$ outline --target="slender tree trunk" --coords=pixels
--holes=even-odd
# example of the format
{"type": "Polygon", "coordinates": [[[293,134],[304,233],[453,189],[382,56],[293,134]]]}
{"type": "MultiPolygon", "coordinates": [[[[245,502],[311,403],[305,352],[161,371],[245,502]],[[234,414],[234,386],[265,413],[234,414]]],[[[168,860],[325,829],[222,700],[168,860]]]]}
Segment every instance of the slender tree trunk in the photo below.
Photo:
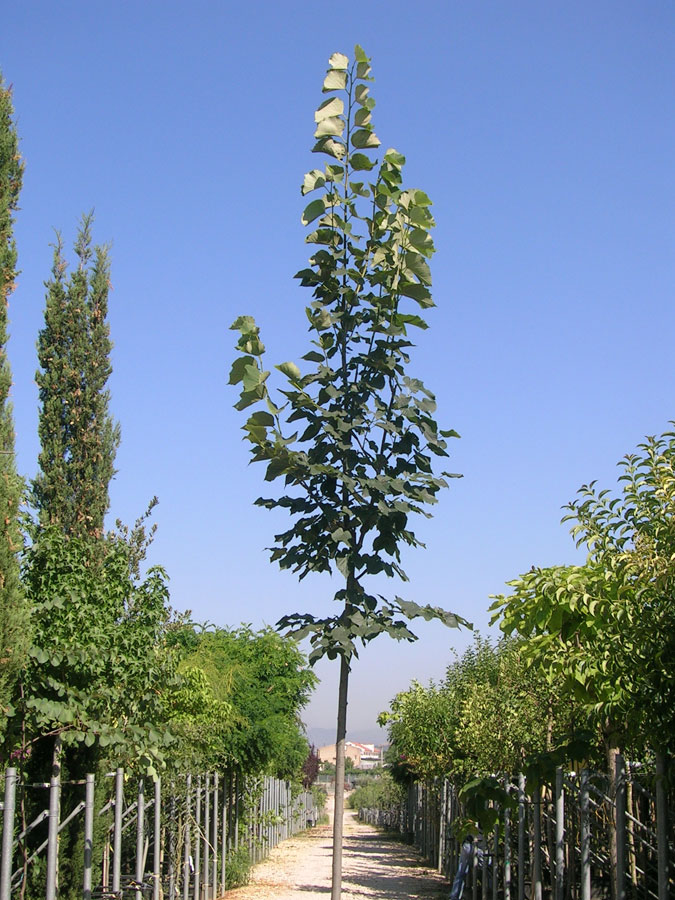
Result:
{"type": "Polygon", "coordinates": [[[334,806],[333,841],[331,900],[340,900],[341,894],[343,828],[345,761],[345,749],[349,664],[342,655],[341,663],[339,689],[337,727],[335,787],[334,806]]]}
{"type": "Polygon", "coordinates": [[[617,788],[616,769],[617,757],[619,750],[617,736],[611,728],[607,726],[605,734],[609,784],[609,791],[610,803],[608,812],[610,865],[611,894],[612,900],[617,900],[617,865],[618,855],[616,821],[616,806],[617,788]]]}

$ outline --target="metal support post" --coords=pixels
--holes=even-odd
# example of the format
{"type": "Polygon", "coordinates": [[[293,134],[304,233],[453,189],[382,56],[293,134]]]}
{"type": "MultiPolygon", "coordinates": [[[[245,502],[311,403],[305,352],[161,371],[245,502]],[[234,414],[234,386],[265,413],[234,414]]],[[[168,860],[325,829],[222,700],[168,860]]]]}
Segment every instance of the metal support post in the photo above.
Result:
{"type": "Polygon", "coordinates": [[[541,785],[537,782],[533,795],[533,890],[534,900],[542,900],[542,865],[541,842],[542,838],[541,827],[541,785]]]}
{"type": "Polygon", "coordinates": [[[201,900],[201,820],[201,802],[202,780],[201,776],[197,777],[195,819],[196,822],[194,848],[194,887],[193,896],[194,900],[201,900]]]}
{"type": "MultiPolygon", "coordinates": [[[[511,835],[510,810],[508,806],[505,806],[504,811],[504,900],[511,900],[511,845],[510,847],[511,835]]],[[[510,786],[508,775],[504,783],[505,791],[508,793],[510,786]]]]}
{"type": "Polygon", "coordinates": [[[206,774],[205,778],[204,801],[204,818],[203,841],[203,894],[204,900],[209,900],[210,857],[210,775],[206,774]]]}
{"type": "Polygon", "coordinates": [[[666,770],[665,763],[665,756],[663,752],[657,750],[656,755],[656,819],[657,841],[658,891],[658,900],[668,900],[669,894],[669,847],[667,825],[668,810],[665,783],[666,770]]]}
{"type": "Polygon", "coordinates": [[[565,800],[563,782],[563,771],[561,766],[556,769],[555,784],[555,891],[554,895],[555,900],[563,900],[564,894],[564,808],[565,800]]]}
{"type": "Polygon", "coordinates": [[[56,900],[58,864],[59,825],[60,811],[61,752],[62,750],[61,739],[58,735],[55,739],[53,761],[52,775],[50,779],[48,831],[47,866],[45,900],[56,900]]]}
{"type": "Polygon", "coordinates": [[[623,757],[619,752],[615,758],[616,808],[616,850],[617,854],[616,875],[616,900],[626,900],[626,777],[625,762],[623,757]]]}
{"type": "Polygon", "coordinates": [[[140,779],[138,785],[137,805],[136,854],[135,879],[136,882],[135,900],[143,900],[141,885],[144,879],[144,820],[145,812],[144,789],[144,781],[140,779]]]}
{"type": "Polygon", "coordinates": [[[6,770],[5,781],[2,845],[0,867],[0,900],[10,900],[14,839],[14,823],[16,796],[17,774],[16,768],[11,767],[6,770]]]}
{"type": "Polygon", "coordinates": [[[191,828],[192,806],[192,777],[189,773],[186,778],[186,808],[184,824],[184,851],[182,896],[183,900],[189,900],[189,891],[191,875],[191,828]]]}
{"type": "Polygon", "coordinates": [[[580,806],[581,826],[580,833],[581,855],[581,900],[591,900],[591,878],[590,849],[589,782],[588,772],[584,770],[581,774],[580,787],[580,806]]]}
{"type": "MultiPolygon", "coordinates": [[[[153,900],[160,900],[161,856],[161,779],[157,778],[154,783],[154,828],[153,851],[153,900]]],[[[173,896],[169,900],[174,900],[173,896]]]]}
{"type": "Polygon", "coordinates": [[[518,900],[524,900],[525,896],[525,847],[526,833],[525,776],[521,773],[518,777],[518,900]]]}
{"type": "Polygon", "coordinates": [[[216,900],[218,895],[217,886],[218,854],[218,823],[219,801],[219,782],[218,773],[214,774],[213,793],[212,833],[212,843],[213,853],[211,882],[212,886],[212,900],[216,900]]]}
{"type": "Polygon", "coordinates": [[[113,834],[113,865],[112,892],[118,895],[120,891],[121,873],[121,854],[122,832],[123,799],[124,776],[122,768],[117,768],[115,779],[114,831],[113,834]]]}
{"type": "Polygon", "coordinates": [[[91,900],[92,878],[93,844],[94,805],[95,793],[95,778],[94,774],[87,774],[85,788],[84,845],[84,863],[83,886],[83,896],[84,900],[91,900]]]}

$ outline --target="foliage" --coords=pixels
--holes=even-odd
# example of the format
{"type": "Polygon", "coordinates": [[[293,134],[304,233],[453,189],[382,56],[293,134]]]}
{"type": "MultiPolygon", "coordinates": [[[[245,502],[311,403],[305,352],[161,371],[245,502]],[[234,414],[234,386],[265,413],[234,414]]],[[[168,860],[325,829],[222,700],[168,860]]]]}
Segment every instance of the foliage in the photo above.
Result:
{"type": "Polygon", "coordinates": [[[59,733],[65,746],[99,747],[108,759],[152,773],[161,762],[170,739],[159,695],[172,682],[174,666],[165,644],[167,586],[164,571],[153,567],[142,582],[130,574],[129,548],[125,541],[112,535],[103,541],[82,537],[66,538],[58,527],[47,527],[25,556],[24,581],[32,607],[33,642],[28,663],[21,677],[21,694],[15,725],[15,740],[20,739],[24,756],[29,755],[37,740],[59,733]]]}
{"type": "Polygon", "coordinates": [[[243,845],[229,851],[227,856],[226,873],[226,890],[230,890],[237,887],[243,886],[249,883],[251,868],[251,862],[247,846],[243,845]]]}
{"type": "Polygon", "coordinates": [[[200,681],[203,692],[208,690],[208,704],[193,709],[190,727],[204,728],[209,743],[204,759],[227,768],[234,768],[249,774],[273,774],[286,779],[297,777],[308,754],[308,743],[302,731],[299,716],[316,681],[295,641],[281,636],[269,628],[254,632],[248,625],[235,629],[218,628],[212,631],[192,632],[189,643],[193,645],[185,654],[179,668],[182,677],[200,681]]]}
{"type": "Polygon", "coordinates": [[[24,660],[29,640],[27,607],[20,582],[18,554],[23,545],[18,522],[18,511],[23,483],[16,473],[13,417],[9,396],[11,384],[11,372],[6,352],[9,297],[15,286],[17,254],[13,234],[13,223],[23,176],[23,162],[19,152],[10,91],[5,85],[0,74],[0,741],[4,736],[6,715],[11,711],[10,703],[16,679],[24,660]]]}
{"type": "Polygon", "coordinates": [[[403,789],[388,773],[384,773],[378,779],[374,779],[358,787],[349,795],[348,804],[351,809],[372,808],[387,810],[396,808],[403,802],[405,794],[403,789]]]}
{"type": "Polygon", "coordinates": [[[304,762],[302,768],[302,784],[305,789],[310,789],[318,777],[320,766],[320,759],[315,746],[311,744],[307,757],[304,762]]]}
{"type": "Polygon", "coordinates": [[[341,53],[334,53],[322,90],[331,95],[317,110],[314,152],[329,156],[330,163],[305,175],[301,193],[319,192],[303,211],[302,222],[312,228],[306,240],[315,247],[309,267],[296,274],[302,286],[311,288],[313,299],[305,309],[313,346],[302,359],[314,367],[304,376],[293,361],[275,367],[287,379],[279,401],[269,392],[259,328],[250,316],[240,316],[231,327],[240,333],[229,383],[242,386],[238,410],[260,403],[265,407],[251,414],[243,427],[254,461],[266,464],[265,481],[284,480],[283,495],[255,501],[266,509],[287,509],[293,521],[290,528],[276,536],[270,559],[304,577],[311,572],[340,572],[346,583],[334,596],[343,606],[342,614],[320,620],[309,614],[286,615],[279,624],[312,639],[311,662],[325,655],[350,659],[356,652],[355,641],[368,642],[383,631],[398,639],[415,640],[404,621],[396,616],[436,618],[455,626],[460,619],[442,609],[371,595],[362,585],[366,575],[406,576],[401,564],[401,547],[420,545],[408,521],[413,514],[426,515],[451,473],[433,474],[433,459],[448,457],[446,438],[457,436],[454,431],[439,431],[434,416],[436,401],[420,380],[406,375],[412,344],[408,331],[428,327],[419,311],[407,311],[410,304],[422,311],[432,306],[428,260],[433,252],[431,202],[422,190],[402,188],[403,155],[390,148],[376,161],[372,155],[381,147],[370,120],[375,101],[369,96],[370,64],[362,49],[356,46],[354,63],[341,53]]]}
{"type": "Polygon", "coordinates": [[[511,583],[512,594],[496,598],[493,608],[504,632],[517,633],[526,639],[525,650],[551,680],[559,679],[605,735],[609,745],[646,742],[661,750],[672,749],[675,732],[675,675],[672,664],[675,653],[675,434],[670,432],[649,438],[621,462],[620,492],[615,496],[591,483],[580,490],[577,499],[567,507],[575,540],[589,550],[586,565],[532,570],[511,583]]]}
{"type": "Polygon", "coordinates": [[[520,771],[531,756],[563,745],[575,727],[574,710],[562,702],[555,685],[549,685],[524,659],[522,641],[503,640],[496,644],[476,634],[473,644],[448,667],[443,682],[425,687],[416,682],[395,697],[388,712],[380,715],[380,723],[388,725],[391,746],[388,758],[394,777],[401,781],[447,776],[460,785],[471,779],[488,777],[491,773],[520,771]]]}
{"type": "Polygon", "coordinates": [[[41,526],[58,525],[65,535],[102,537],[104,517],[109,505],[108,486],[114,474],[114,460],[121,432],[108,413],[109,393],[105,387],[111,371],[110,354],[112,348],[107,321],[108,294],[110,286],[110,267],[107,247],[91,247],[92,215],[83,217],[75,245],[78,267],[67,280],[61,238],[57,234],[51,278],[47,283],[45,323],[38,340],[38,356],[41,369],[36,375],[40,398],[39,431],[41,446],[39,461],[41,471],[33,483],[33,497],[41,526]]]}

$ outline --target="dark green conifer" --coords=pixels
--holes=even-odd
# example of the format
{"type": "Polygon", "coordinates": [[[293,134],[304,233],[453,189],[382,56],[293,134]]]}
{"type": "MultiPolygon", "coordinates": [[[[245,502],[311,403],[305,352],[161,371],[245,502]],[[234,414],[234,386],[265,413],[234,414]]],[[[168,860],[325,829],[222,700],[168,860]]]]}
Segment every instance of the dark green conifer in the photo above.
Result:
{"type": "Polygon", "coordinates": [[[6,352],[9,296],[15,287],[17,254],[13,233],[13,221],[22,182],[23,169],[13,117],[11,94],[0,76],[0,737],[4,734],[7,710],[11,699],[12,689],[23,660],[27,643],[27,614],[19,577],[18,553],[22,544],[18,520],[18,511],[23,485],[16,472],[13,418],[9,396],[11,384],[11,372],[6,352]]]}
{"type": "Polygon", "coordinates": [[[41,526],[56,525],[68,536],[102,537],[104,520],[109,503],[109,483],[115,473],[114,462],[120,438],[119,427],[109,415],[109,392],[105,386],[112,370],[110,356],[112,346],[107,319],[110,266],[107,246],[91,246],[92,214],[83,217],[74,248],[79,266],[68,276],[61,238],[57,235],[51,278],[47,283],[45,323],[38,340],[38,356],[41,369],[36,376],[40,399],[39,432],[41,447],[39,458],[40,472],[33,484],[33,495],[41,526]]]}

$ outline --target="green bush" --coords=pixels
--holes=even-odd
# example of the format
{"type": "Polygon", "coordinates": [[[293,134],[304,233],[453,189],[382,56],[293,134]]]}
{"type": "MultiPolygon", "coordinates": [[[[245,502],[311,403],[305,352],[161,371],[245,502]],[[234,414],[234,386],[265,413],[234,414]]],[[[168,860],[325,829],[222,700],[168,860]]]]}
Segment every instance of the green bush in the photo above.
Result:
{"type": "Polygon", "coordinates": [[[404,800],[404,791],[402,787],[394,782],[389,774],[385,773],[379,779],[370,781],[356,788],[350,795],[347,802],[350,809],[366,808],[389,809],[397,807],[404,800]]]}
{"type": "Polygon", "coordinates": [[[226,891],[249,883],[251,870],[251,863],[247,847],[241,846],[236,849],[228,853],[226,865],[226,891]]]}

